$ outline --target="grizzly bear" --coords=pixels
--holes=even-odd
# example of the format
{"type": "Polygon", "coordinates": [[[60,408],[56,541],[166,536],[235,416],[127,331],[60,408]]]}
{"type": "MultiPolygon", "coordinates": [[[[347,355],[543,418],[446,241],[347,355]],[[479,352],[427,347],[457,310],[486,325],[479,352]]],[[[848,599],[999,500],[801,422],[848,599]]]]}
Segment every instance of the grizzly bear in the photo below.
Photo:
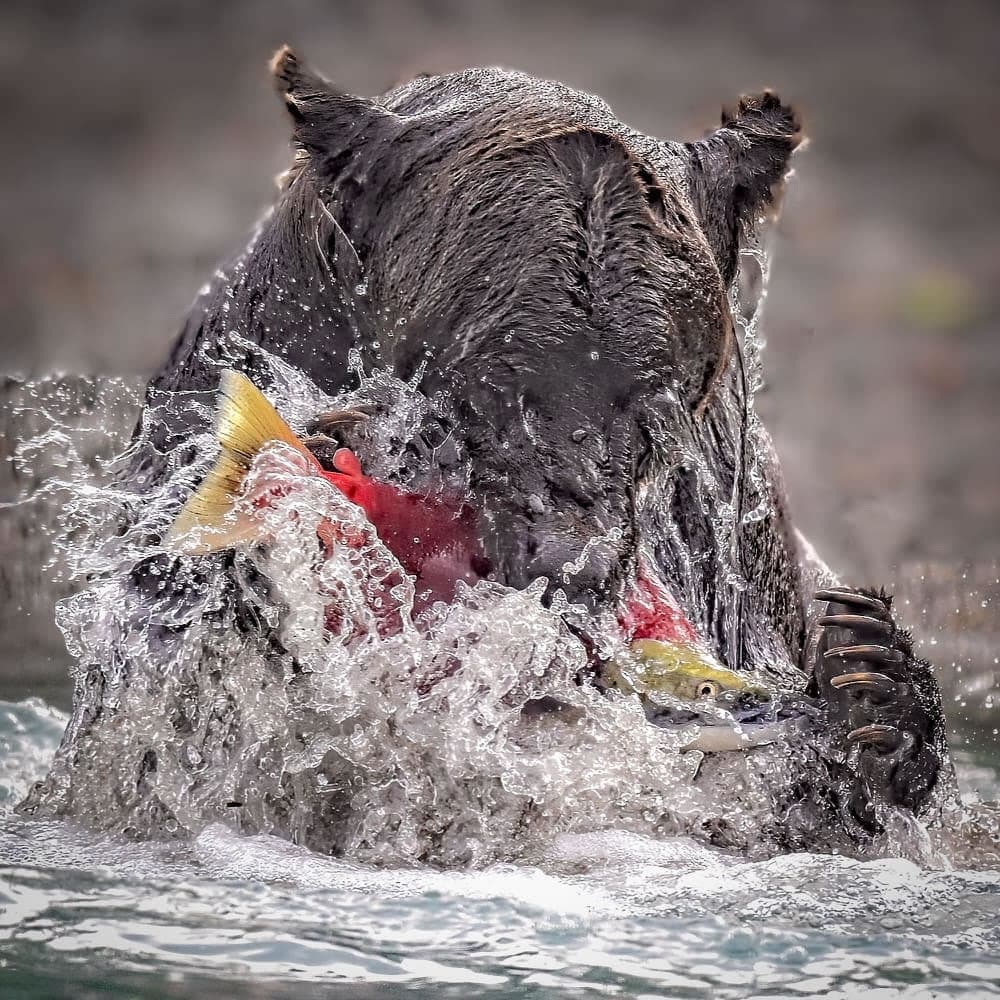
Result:
{"type": "MultiPolygon", "coordinates": [[[[601,99],[516,72],[486,69],[416,79],[373,100],[346,94],[311,72],[286,47],[275,56],[271,71],[292,122],[295,156],[276,202],[246,249],[203,289],[147,398],[162,419],[146,422],[125,477],[143,490],[158,486],[194,456],[193,440],[210,419],[208,407],[185,406],[163,416],[165,398],[214,391],[221,367],[239,368],[266,389],[270,370],[260,356],[278,359],[331,398],[354,390],[360,370],[388,372],[431,402],[409,440],[400,440],[394,467],[373,443],[369,429],[395,402],[370,398],[365,413],[314,420],[315,448],[350,446],[364,465],[416,491],[444,484],[465,496],[482,547],[476,576],[519,591],[545,578],[544,604],[578,609],[565,618],[589,652],[578,685],[600,684],[600,644],[578,618],[617,607],[640,574],[653,575],[723,665],[810,698],[809,732],[772,826],[778,847],[829,846],[831,821],[852,843],[878,836],[893,809],[926,814],[948,764],[939,694],[930,668],[916,657],[884,594],[840,588],[790,523],[776,457],[751,405],[756,377],[735,292],[742,254],[754,250],[760,224],[774,215],[802,132],[797,114],[770,91],[741,99],[716,130],[694,142],[663,141],[628,128],[601,99]]],[[[108,668],[95,663],[78,687],[75,717],[62,752],[64,761],[102,715],[108,668]]],[[[158,602],[172,584],[188,595],[197,577],[159,551],[131,573],[136,592],[158,602]]],[[[125,800],[153,834],[170,810],[152,794],[158,754],[144,751],[125,800]]],[[[716,816],[703,831],[718,843],[739,844],[716,816]]],[[[183,630],[163,625],[155,640],[168,650],[183,630]]],[[[244,607],[240,627],[267,632],[267,625],[244,607]]],[[[177,733],[195,731],[200,723],[186,718],[177,733]]],[[[718,773],[707,760],[700,781],[718,773]]],[[[55,811],[74,812],[65,796],[55,811]]]]}

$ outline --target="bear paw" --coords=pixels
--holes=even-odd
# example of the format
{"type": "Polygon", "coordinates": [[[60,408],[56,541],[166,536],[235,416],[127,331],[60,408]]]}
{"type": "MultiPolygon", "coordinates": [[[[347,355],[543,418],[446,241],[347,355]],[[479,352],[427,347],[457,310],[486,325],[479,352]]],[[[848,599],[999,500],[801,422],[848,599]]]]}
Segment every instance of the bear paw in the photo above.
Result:
{"type": "Polygon", "coordinates": [[[833,766],[838,776],[837,804],[847,828],[859,838],[883,831],[885,810],[899,806],[918,815],[934,789],[947,754],[947,748],[941,696],[930,664],[914,656],[910,634],[896,625],[891,608],[891,597],[882,592],[835,587],[818,592],[815,599],[828,602],[824,614],[818,619],[811,648],[816,693],[826,701],[835,748],[842,750],[833,766]]]}

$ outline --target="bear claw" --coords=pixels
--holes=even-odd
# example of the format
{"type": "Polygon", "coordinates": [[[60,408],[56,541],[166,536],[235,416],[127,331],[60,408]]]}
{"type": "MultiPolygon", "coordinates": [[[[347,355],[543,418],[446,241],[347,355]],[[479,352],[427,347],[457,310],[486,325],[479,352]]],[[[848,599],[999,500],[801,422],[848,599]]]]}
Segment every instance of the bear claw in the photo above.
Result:
{"type": "Polygon", "coordinates": [[[335,411],[327,411],[316,416],[309,424],[307,429],[311,434],[332,435],[339,431],[352,427],[369,419],[372,408],[366,406],[335,411]]]}
{"type": "Polygon", "coordinates": [[[864,608],[883,617],[883,621],[889,619],[889,611],[886,601],[878,597],[869,595],[847,588],[829,588],[815,593],[815,599],[836,603],[840,603],[851,607],[864,608]]]}
{"type": "Polygon", "coordinates": [[[846,687],[873,691],[887,697],[897,693],[898,686],[894,680],[886,675],[878,672],[867,671],[841,675],[831,678],[830,682],[834,688],[839,690],[846,687]]]}
{"type": "Polygon", "coordinates": [[[846,737],[848,743],[872,745],[888,752],[892,752],[912,744],[913,737],[909,734],[902,732],[894,726],[884,725],[875,723],[852,730],[846,737]]]}
{"type": "Polygon", "coordinates": [[[892,624],[887,620],[866,615],[848,614],[830,615],[822,617],[818,620],[818,625],[850,628],[860,632],[864,632],[868,638],[876,638],[887,639],[891,637],[892,629],[892,624]]]}
{"type": "Polygon", "coordinates": [[[865,644],[848,646],[839,646],[828,650],[823,654],[825,658],[838,658],[846,660],[853,660],[872,661],[884,663],[901,663],[905,661],[906,657],[900,650],[880,645],[865,644]]]}

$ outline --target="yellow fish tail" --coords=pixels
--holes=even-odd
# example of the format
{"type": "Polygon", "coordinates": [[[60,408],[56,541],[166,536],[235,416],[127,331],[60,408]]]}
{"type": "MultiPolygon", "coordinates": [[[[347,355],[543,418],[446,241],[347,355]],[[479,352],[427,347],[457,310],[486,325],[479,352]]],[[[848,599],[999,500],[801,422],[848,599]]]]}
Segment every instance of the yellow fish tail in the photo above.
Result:
{"type": "Polygon", "coordinates": [[[303,444],[262,393],[245,375],[227,368],[222,372],[215,428],[220,453],[214,465],[193,495],[186,502],[164,538],[164,544],[175,553],[191,555],[209,553],[231,547],[255,537],[259,530],[251,518],[237,516],[234,510],[253,460],[265,445],[278,440],[308,454],[303,444]]]}

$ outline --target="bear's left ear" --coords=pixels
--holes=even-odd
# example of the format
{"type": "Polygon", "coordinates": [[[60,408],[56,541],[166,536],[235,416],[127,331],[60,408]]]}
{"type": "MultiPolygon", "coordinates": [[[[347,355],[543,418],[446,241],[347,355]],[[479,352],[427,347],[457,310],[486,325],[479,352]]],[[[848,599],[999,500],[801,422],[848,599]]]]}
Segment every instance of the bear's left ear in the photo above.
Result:
{"type": "Polygon", "coordinates": [[[391,135],[399,118],[369,99],[340,92],[328,82],[302,65],[295,53],[287,46],[282,46],[271,59],[270,68],[276,86],[294,122],[294,139],[301,148],[307,151],[321,169],[339,159],[347,152],[356,150],[373,140],[377,141],[391,135]]]}
{"type": "Polygon", "coordinates": [[[794,110],[769,91],[741,98],[736,113],[722,112],[722,126],[701,141],[684,144],[687,176],[692,203],[715,255],[724,280],[728,286],[735,273],[740,242],[764,217],[775,213],[792,154],[803,140],[799,119],[794,110]]]}

